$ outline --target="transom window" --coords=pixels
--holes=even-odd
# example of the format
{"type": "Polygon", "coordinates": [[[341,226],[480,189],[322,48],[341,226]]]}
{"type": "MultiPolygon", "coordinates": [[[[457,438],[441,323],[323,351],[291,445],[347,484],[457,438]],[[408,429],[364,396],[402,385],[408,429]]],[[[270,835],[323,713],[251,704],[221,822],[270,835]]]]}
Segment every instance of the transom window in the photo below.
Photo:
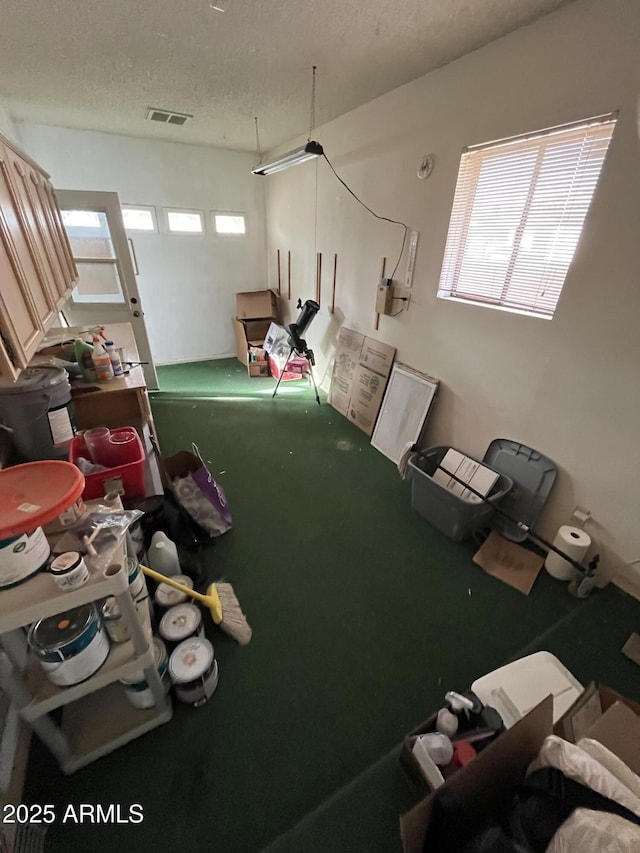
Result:
{"type": "Polygon", "coordinates": [[[124,226],[127,231],[152,232],[157,231],[155,209],[151,206],[144,206],[122,205],[122,214],[124,226]]]}
{"type": "Polygon", "coordinates": [[[183,233],[200,234],[204,233],[204,217],[202,211],[168,209],[166,212],[169,231],[177,233],[183,233]]]}
{"type": "Polygon", "coordinates": [[[246,226],[245,217],[243,214],[215,213],[213,215],[216,233],[222,235],[244,235],[246,232],[246,226]]]}
{"type": "Polygon", "coordinates": [[[592,120],[466,149],[462,154],[438,292],[438,296],[549,318],[553,316],[570,265],[572,261],[615,126],[617,114],[609,114],[592,120]]]}

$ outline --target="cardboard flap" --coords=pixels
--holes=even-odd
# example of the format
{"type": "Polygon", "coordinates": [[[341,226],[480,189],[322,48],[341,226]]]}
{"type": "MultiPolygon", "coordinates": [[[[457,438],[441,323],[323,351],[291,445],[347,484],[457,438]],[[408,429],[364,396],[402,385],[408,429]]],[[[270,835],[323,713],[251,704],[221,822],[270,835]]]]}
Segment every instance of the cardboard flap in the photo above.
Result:
{"type": "MultiPolygon", "coordinates": [[[[434,804],[438,798],[452,794],[458,802],[465,821],[459,821],[466,831],[473,832],[487,814],[503,806],[510,798],[515,787],[524,776],[528,766],[536,756],[544,740],[553,731],[553,696],[549,695],[528,714],[511,728],[503,733],[470,763],[456,773],[442,786],[400,819],[400,829],[405,853],[421,853],[430,849],[424,844],[430,825],[434,804]]],[[[452,842],[452,850],[457,849],[452,842]]]]}
{"type": "Polygon", "coordinates": [[[640,717],[625,703],[617,701],[609,707],[595,724],[584,735],[599,742],[617,756],[636,774],[640,773],[640,717]]]}

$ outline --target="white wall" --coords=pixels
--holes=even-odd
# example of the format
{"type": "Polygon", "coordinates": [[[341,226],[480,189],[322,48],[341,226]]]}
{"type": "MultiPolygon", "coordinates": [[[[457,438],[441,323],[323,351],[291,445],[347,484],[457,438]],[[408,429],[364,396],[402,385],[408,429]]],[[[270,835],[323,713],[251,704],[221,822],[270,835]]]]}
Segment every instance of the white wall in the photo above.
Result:
{"type": "MultiPolygon", "coordinates": [[[[375,292],[382,256],[388,257],[387,276],[395,263],[402,238],[401,228],[372,219],[339,185],[324,162],[306,164],[268,178],[267,202],[270,280],[275,285],[275,249],[292,250],[293,297],[313,298],[315,250],[324,252],[324,269],[332,269],[333,252],[338,252],[337,310],[333,319],[328,313],[330,274],[324,275],[322,313],[308,334],[322,370],[330,359],[339,321],[398,347],[398,359],[441,379],[442,386],[426,436],[430,444],[450,444],[480,457],[494,437],[508,437],[534,447],[554,459],[561,473],[538,530],[550,537],[578,503],[592,512],[595,522],[589,529],[603,556],[605,569],[640,556],[638,510],[640,491],[640,336],[637,331],[640,314],[640,147],[635,117],[640,81],[637,52],[640,41],[640,4],[626,0],[582,0],[346,115],[314,132],[341,176],[377,213],[407,222],[420,233],[411,309],[397,318],[381,317],[379,333],[373,328],[375,292]],[[465,146],[618,110],[620,118],[575,260],[552,322],[436,299],[436,294],[461,150],[465,146]],[[416,179],[417,166],[426,153],[435,154],[435,169],[429,181],[416,179]]],[[[396,277],[403,280],[407,262],[404,258],[396,277]]]]}
{"type": "Polygon", "coordinates": [[[235,350],[230,318],[235,315],[235,292],[265,287],[265,246],[263,186],[249,171],[256,161],[252,154],[19,122],[17,126],[24,150],[51,173],[54,186],[63,189],[118,191],[121,203],[156,205],[160,231],[154,234],[132,233],[140,273],[138,280],[153,355],[157,363],[188,361],[233,354],[235,350]],[[161,218],[164,206],[204,210],[232,210],[246,213],[248,234],[244,237],[218,237],[210,231],[205,235],[168,234],[161,218]]]}

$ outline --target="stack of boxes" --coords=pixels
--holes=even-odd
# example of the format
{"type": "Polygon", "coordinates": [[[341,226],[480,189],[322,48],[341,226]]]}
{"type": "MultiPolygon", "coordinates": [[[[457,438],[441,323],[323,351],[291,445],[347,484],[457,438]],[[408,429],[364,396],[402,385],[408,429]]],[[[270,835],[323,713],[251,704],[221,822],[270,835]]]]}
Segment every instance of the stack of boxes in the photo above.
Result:
{"type": "Polygon", "coordinates": [[[248,374],[252,376],[269,376],[269,366],[266,352],[263,347],[264,341],[270,326],[273,321],[277,320],[277,298],[275,292],[270,290],[236,293],[237,315],[232,321],[236,343],[237,359],[247,366],[248,374]]]}

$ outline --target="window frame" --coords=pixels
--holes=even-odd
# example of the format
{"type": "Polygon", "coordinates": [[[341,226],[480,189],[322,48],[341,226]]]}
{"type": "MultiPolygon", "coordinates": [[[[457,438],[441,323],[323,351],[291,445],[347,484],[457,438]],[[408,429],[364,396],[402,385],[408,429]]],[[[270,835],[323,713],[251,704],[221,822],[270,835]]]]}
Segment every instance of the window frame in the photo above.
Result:
{"type": "Polygon", "coordinates": [[[192,209],[169,206],[163,208],[164,212],[164,223],[168,233],[173,235],[188,236],[204,236],[207,234],[206,221],[206,215],[204,211],[200,209],[192,209]],[[199,216],[202,228],[200,231],[180,230],[171,229],[169,215],[170,213],[185,214],[196,214],[199,216]]]}
{"type": "Polygon", "coordinates": [[[153,227],[150,229],[144,229],[128,227],[124,221],[124,215],[123,218],[123,225],[126,232],[131,232],[137,234],[148,234],[159,233],[157,213],[155,206],[151,205],[125,203],[121,203],[121,207],[122,211],[129,210],[145,211],[150,213],[153,227]]]}
{"type": "Polygon", "coordinates": [[[215,210],[211,210],[211,220],[213,233],[218,237],[225,238],[232,238],[234,239],[247,237],[248,232],[248,226],[247,228],[248,219],[247,214],[243,211],[215,210]],[[222,232],[218,230],[216,218],[217,216],[234,217],[242,217],[244,225],[244,232],[222,232]]]}
{"type": "MultiPolygon", "coordinates": [[[[614,134],[619,113],[615,111],[604,115],[464,148],[461,155],[437,289],[437,298],[544,319],[553,319],[578,248],[614,134]],[[579,226],[575,243],[555,265],[547,279],[541,278],[542,289],[535,293],[535,283],[530,289],[525,277],[514,285],[514,277],[531,274],[537,265],[549,264],[552,251],[541,246],[528,260],[523,253],[532,251],[532,244],[525,245],[527,230],[534,235],[544,203],[536,194],[539,190],[543,199],[547,178],[541,178],[545,168],[557,169],[557,153],[553,154],[553,142],[564,134],[568,144],[573,143],[568,134],[574,134],[574,141],[578,146],[580,130],[585,135],[581,145],[591,144],[586,157],[579,151],[561,174],[563,180],[587,181],[591,170],[598,168],[581,221],[578,214],[575,222],[563,212],[549,211],[550,225],[543,235],[568,240],[572,225],[579,226]],[[498,194],[506,173],[517,177],[518,165],[508,162],[528,150],[532,155],[533,162],[528,178],[526,163],[522,168],[524,192],[521,211],[517,212],[518,196],[517,189],[505,197],[513,206],[501,228],[514,233],[505,251],[506,267],[501,272],[495,258],[473,259],[474,243],[482,233],[483,226],[494,227],[486,208],[498,194]],[[542,306],[545,286],[558,291],[548,298],[549,307],[542,306]],[[492,272],[499,295],[490,295],[492,272]],[[477,289],[469,285],[468,277],[472,277],[478,272],[477,289]],[[484,188],[478,193],[482,170],[486,166],[488,174],[483,177],[484,188]],[[481,209],[472,225],[475,205],[478,201],[481,209]],[[461,270],[466,261],[470,265],[465,279],[461,270]],[[608,138],[605,131],[598,139],[598,130],[610,127],[608,138]],[[504,149],[502,163],[500,157],[499,147],[504,149]],[[597,167],[598,153],[603,154],[597,167]],[[548,149],[552,153],[546,161],[548,149]]],[[[499,225],[488,236],[500,237],[499,225]]],[[[577,196],[569,195],[575,206],[577,196]]]]}

